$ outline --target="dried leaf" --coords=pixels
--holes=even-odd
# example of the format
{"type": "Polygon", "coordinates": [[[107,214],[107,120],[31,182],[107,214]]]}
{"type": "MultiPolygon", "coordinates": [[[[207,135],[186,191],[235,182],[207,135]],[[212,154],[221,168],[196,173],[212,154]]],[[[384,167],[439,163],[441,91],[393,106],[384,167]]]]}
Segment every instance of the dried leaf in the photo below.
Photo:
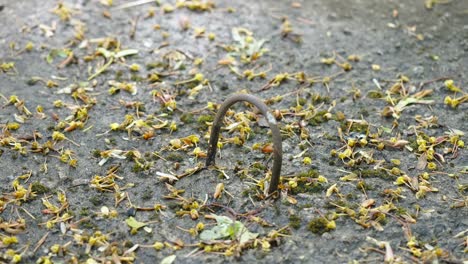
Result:
{"type": "Polygon", "coordinates": [[[423,153],[418,159],[418,164],[417,162],[416,169],[419,170],[424,170],[426,168],[427,162],[427,157],[426,153],[423,153]]]}
{"type": "Polygon", "coordinates": [[[393,108],[398,112],[402,112],[406,106],[410,105],[411,104],[434,104],[434,100],[425,100],[411,97],[407,97],[399,101],[398,104],[393,108]]]}

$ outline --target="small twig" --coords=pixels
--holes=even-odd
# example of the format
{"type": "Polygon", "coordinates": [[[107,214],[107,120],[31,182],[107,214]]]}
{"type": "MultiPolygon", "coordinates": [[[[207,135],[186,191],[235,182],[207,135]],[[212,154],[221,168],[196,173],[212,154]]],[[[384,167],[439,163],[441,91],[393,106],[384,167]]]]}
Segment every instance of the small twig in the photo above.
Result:
{"type": "Polygon", "coordinates": [[[96,72],[89,77],[88,80],[89,81],[93,79],[102,73],[111,65],[114,60],[112,56],[111,58],[109,58],[108,62],[98,69],[97,68],[96,72]]]}
{"type": "Polygon", "coordinates": [[[136,18],[130,21],[130,22],[132,26],[129,37],[131,38],[129,39],[134,39],[136,31],[139,18],[139,16],[136,17],[136,18]]]}
{"type": "Polygon", "coordinates": [[[24,208],[22,207],[20,207],[25,213],[33,219],[36,220],[36,218],[24,208]]]}
{"type": "Polygon", "coordinates": [[[33,253],[34,253],[40,248],[47,238],[50,232],[47,232],[37,243],[35,249],[34,247],[33,253]]]}
{"type": "Polygon", "coordinates": [[[426,85],[430,84],[434,82],[443,81],[450,79],[450,77],[440,77],[435,79],[434,79],[424,82],[420,83],[419,88],[420,89],[421,89],[426,85]]]}
{"type": "Polygon", "coordinates": [[[59,69],[63,68],[70,64],[73,60],[74,59],[74,55],[73,52],[70,52],[67,58],[63,61],[57,66],[59,69]]]}
{"type": "Polygon", "coordinates": [[[231,208],[227,206],[217,203],[210,203],[212,204],[208,204],[205,206],[209,208],[211,206],[219,207],[224,209],[230,213],[234,219],[238,219],[237,218],[240,214],[235,211],[231,208]]]}

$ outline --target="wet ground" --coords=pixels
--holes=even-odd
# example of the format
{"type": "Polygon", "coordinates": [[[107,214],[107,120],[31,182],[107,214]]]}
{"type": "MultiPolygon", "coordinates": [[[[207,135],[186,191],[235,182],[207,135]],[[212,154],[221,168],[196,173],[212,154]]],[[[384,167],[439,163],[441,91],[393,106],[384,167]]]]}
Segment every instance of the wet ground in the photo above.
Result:
{"type": "Polygon", "coordinates": [[[112,1],[0,1],[0,129],[0,262],[50,263],[153,263],[176,256],[173,263],[222,263],[226,262],[265,263],[401,263],[464,263],[468,240],[466,134],[467,130],[468,1],[438,1],[240,1],[158,1],[152,2],[112,1]],[[245,91],[264,99],[277,119],[283,138],[283,165],[279,199],[268,199],[264,193],[272,164],[270,138],[265,119],[251,105],[238,103],[226,117],[216,168],[198,171],[204,165],[210,128],[217,108],[228,95],[245,91]],[[219,239],[203,240],[199,234],[216,226],[213,215],[227,216],[259,235],[243,243],[236,232],[219,239]]]}

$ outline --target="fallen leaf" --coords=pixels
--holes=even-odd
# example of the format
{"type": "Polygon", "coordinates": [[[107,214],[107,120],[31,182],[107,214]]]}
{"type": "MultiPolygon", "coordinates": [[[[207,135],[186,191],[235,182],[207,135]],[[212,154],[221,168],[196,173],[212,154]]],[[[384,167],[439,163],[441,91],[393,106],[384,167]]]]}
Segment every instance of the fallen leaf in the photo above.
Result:
{"type": "Polygon", "coordinates": [[[126,222],[128,226],[132,228],[132,233],[138,231],[138,229],[139,229],[147,225],[146,223],[140,222],[138,221],[133,217],[132,216],[128,218],[124,221],[126,222]]]}
{"type": "Polygon", "coordinates": [[[209,241],[216,240],[226,238],[237,239],[241,245],[255,238],[259,235],[256,233],[251,233],[244,225],[244,224],[239,221],[234,221],[230,218],[225,216],[212,215],[216,220],[218,224],[209,230],[204,230],[200,235],[201,240],[209,241]]]}
{"type": "Polygon", "coordinates": [[[169,264],[173,263],[176,258],[176,255],[172,255],[168,256],[161,260],[160,264],[169,264]]]}

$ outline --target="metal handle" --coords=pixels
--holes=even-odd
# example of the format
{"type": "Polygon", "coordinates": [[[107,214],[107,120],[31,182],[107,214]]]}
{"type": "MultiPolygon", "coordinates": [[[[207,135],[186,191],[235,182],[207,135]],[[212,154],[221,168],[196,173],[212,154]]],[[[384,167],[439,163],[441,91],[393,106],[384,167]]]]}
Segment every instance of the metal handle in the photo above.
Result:
{"type": "Polygon", "coordinates": [[[276,120],[269,110],[266,104],[262,102],[262,100],[252,95],[246,94],[234,94],[227,98],[221,106],[216,115],[212,126],[206,163],[206,167],[214,164],[216,155],[218,141],[223,119],[230,106],[240,101],[245,101],[250,103],[257,107],[265,117],[272,133],[273,149],[274,147],[273,154],[274,160],[271,179],[268,191],[269,196],[270,195],[277,191],[281,171],[282,161],[282,141],[280,132],[278,128],[276,120]]]}

